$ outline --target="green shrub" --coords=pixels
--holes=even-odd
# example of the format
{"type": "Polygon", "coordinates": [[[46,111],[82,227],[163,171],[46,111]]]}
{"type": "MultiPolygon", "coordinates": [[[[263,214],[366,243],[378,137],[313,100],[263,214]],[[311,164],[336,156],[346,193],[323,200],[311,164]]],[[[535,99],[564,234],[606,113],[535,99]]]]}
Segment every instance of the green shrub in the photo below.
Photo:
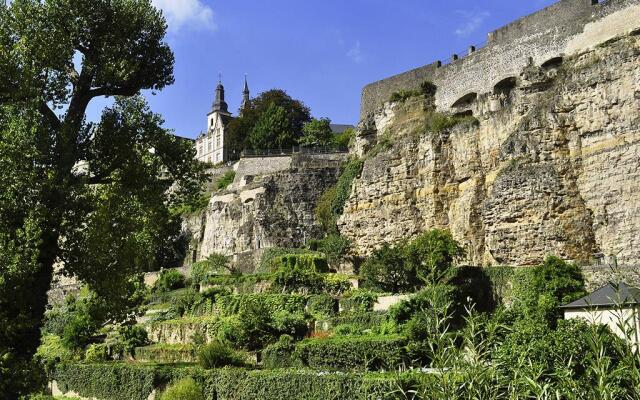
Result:
{"type": "Polygon", "coordinates": [[[364,289],[359,289],[348,293],[340,301],[340,308],[342,313],[357,312],[365,312],[372,311],[374,305],[378,298],[378,294],[364,289]]]}
{"type": "Polygon", "coordinates": [[[273,247],[265,250],[262,255],[260,260],[260,264],[258,270],[259,273],[270,273],[278,268],[277,264],[281,256],[296,254],[317,254],[307,249],[293,248],[283,248],[273,247]]]}
{"type": "Polygon", "coordinates": [[[81,349],[88,345],[97,331],[98,327],[96,321],[91,318],[91,316],[86,313],[76,313],[70,320],[64,329],[63,334],[62,341],[65,346],[70,349],[81,349]]]}
{"type": "Polygon", "coordinates": [[[426,287],[419,292],[413,295],[408,299],[401,302],[391,307],[389,311],[390,318],[395,321],[398,325],[402,325],[418,314],[426,311],[437,310],[450,309],[452,303],[454,288],[446,285],[434,285],[426,287]]]}
{"type": "Polygon", "coordinates": [[[421,94],[420,90],[412,90],[402,89],[400,90],[392,93],[389,100],[391,102],[405,102],[407,99],[421,95],[421,94]]]}
{"type": "Polygon", "coordinates": [[[326,318],[335,315],[337,312],[337,300],[331,296],[326,294],[320,294],[316,295],[310,295],[307,302],[307,312],[312,316],[316,318],[326,318]]]}
{"type": "Polygon", "coordinates": [[[326,189],[318,199],[315,209],[315,215],[317,220],[320,224],[324,232],[330,233],[334,233],[337,231],[336,222],[336,217],[333,212],[333,203],[337,193],[337,189],[335,185],[326,189]]]}
{"type": "Polygon", "coordinates": [[[264,304],[270,314],[283,310],[295,313],[304,313],[306,306],[308,296],[293,294],[282,294],[269,293],[265,294],[246,294],[223,296],[219,297],[217,301],[217,309],[222,316],[230,316],[239,314],[246,304],[257,302],[264,304]]]}
{"type": "Polygon", "coordinates": [[[420,283],[416,275],[416,271],[407,264],[405,257],[404,244],[400,244],[394,247],[384,244],[381,248],[376,250],[364,263],[360,269],[360,275],[362,283],[362,287],[384,292],[399,293],[413,291],[420,283]]]}
{"type": "Polygon", "coordinates": [[[308,245],[311,250],[318,251],[324,254],[326,257],[328,264],[336,269],[339,267],[340,262],[349,251],[352,245],[350,240],[339,234],[331,233],[321,240],[310,241],[308,245]]]}
{"type": "Polygon", "coordinates": [[[407,343],[404,338],[391,336],[358,336],[354,337],[335,337],[328,339],[310,339],[299,342],[296,346],[295,357],[302,365],[317,369],[348,370],[374,370],[389,369],[394,370],[407,362],[405,348],[407,343]]]}
{"type": "Polygon", "coordinates": [[[286,400],[369,399],[394,400],[401,397],[400,388],[407,393],[419,390],[424,385],[429,385],[428,375],[411,373],[352,373],[330,374],[301,369],[269,370],[247,370],[232,368],[205,370],[198,368],[171,368],[130,364],[109,363],[111,364],[66,364],[59,367],[53,376],[64,391],[72,390],[87,398],[94,397],[106,400],[145,400],[154,389],[189,376],[202,387],[205,399],[236,400],[258,399],[263,400],[286,400]]]}
{"type": "Polygon", "coordinates": [[[245,366],[245,358],[239,353],[223,342],[217,341],[212,341],[212,342],[202,347],[198,353],[199,365],[206,369],[218,368],[226,366],[245,366]]]}
{"type": "Polygon", "coordinates": [[[193,345],[189,344],[186,345],[182,344],[157,344],[141,347],[137,347],[135,350],[135,357],[136,361],[144,362],[165,363],[174,363],[193,362],[197,361],[197,356],[194,343],[193,345]]]}
{"type": "Polygon", "coordinates": [[[235,178],[236,172],[232,170],[230,170],[225,173],[225,174],[218,178],[214,186],[216,190],[226,189],[228,186],[232,184],[235,178]]]}
{"type": "Polygon", "coordinates": [[[336,147],[341,148],[347,148],[352,144],[356,134],[355,130],[352,128],[347,128],[341,134],[334,135],[333,139],[333,143],[336,147]]]}
{"type": "Polygon", "coordinates": [[[434,283],[443,281],[451,276],[451,268],[454,262],[464,256],[465,251],[452,236],[449,231],[434,229],[422,234],[415,239],[408,243],[404,250],[407,265],[409,269],[415,271],[416,276],[425,282],[430,282],[434,283]]]}
{"type": "Polygon", "coordinates": [[[291,336],[284,334],[286,335],[281,335],[277,342],[266,347],[262,352],[262,363],[264,368],[283,368],[296,367],[296,361],[294,354],[296,348],[294,340],[291,336]]]}
{"type": "Polygon", "coordinates": [[[364,164],[362,160],[354,158],[346,162],[336,185],[336,195],[332,202],[332,211],[335,216],[340,216],[343,212],[344,206],[351,194],[352,184],[356,177],[360,175],[364,164]]]}
{"type": "Polygon", "coordinates": [[[274,286],[284,292],[296,292],[319,293],[324,291],[324,277],[319,273],[328,271],[326,259],[323,255],[317,254],[291,254],[282,256],[273,264],[277,268],[274,272],[274,286]]]}
{"type": "Polygon", "coordinates": [[[349,276],[338,274],[323,274],[323,292],[336,296],[342,295],[352,289],[352,284],[349,276]]]}
{"type": "Polygon", "coordinates": [[[145,346],[150,343],[147,332],[142,326],[136,325],[124,325],[126,326],[121,326],[118,330],[123,346],[124,351],[125,351],[129,354],[133,354],[135,348],[145,346]]]}
{"type": "Polygon", "coordinates": [[[281,335],[284,334],[292,336],[298,339],[304,337],[308,330],[308,326],[305,317],[304,313],[293,313],[283,310],[274,313],[272,317],[273,320],[271,325],[276,333],[281,335]]]}
{"type": "Polygon", "coordinates": [[[171,291],[185,287],[186,279],[179,271],[171,269],[161,271],[158,279],[155,283],[153,288],[155,292],[167,292],[171,291]]]}
{"type": "Polygon", "coordinates": [[[106,345],[102,344],[92,344],[86,349],[85,354],[85,362],[100,362],[109,360],[108,349],[106,345]]]}
{"type": "Polygon", "coordinates": [[[377,312],[372,311],[368,312],[361,312],[343,313],[327,320],[328,325],[336,328],[340,326],[349,326],[361,333],[365,331],[380,334],[395,333],[395,322],[392,320],[387,312],[377,312]]]}
{"type": "Polygon", "coordinates": [[[201,386],[195,382],[193,378],[183,378],[167,388],[160,398],[162,400],[204,400],[203,390],[201,386]]]}
{"type": "Polygon", "coordinates": [[[61,338],[55,335],[48,334],[44,334],[41,340],[41,344],[37,350],[36,355],[47,362],[52,362],[69,361],[77,358],[77,354],[64,345],[61,338]]]}

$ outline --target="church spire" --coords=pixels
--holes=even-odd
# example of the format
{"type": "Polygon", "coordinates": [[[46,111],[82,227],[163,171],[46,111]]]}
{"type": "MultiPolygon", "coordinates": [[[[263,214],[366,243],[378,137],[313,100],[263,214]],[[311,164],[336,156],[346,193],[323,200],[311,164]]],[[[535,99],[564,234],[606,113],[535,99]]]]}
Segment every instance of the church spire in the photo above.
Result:
{"type": "Polygon", "coordinates": [[[224,91],[224,87],[221,82],[221,76],[219,76],[218,84],[216,88],[216,94],[215,101],[212,108],[212,112],[228,113],[228,106],[226,102],[224,97],[225,95],[224,91]]]}
{"type": "Polygon", "coordinates": [[[241,112],[249,108],[250,108],[250,93],[247,81],[247,75],[245,74],[244,84],[243,97],[242,103],[240,109],[241,112]]]}

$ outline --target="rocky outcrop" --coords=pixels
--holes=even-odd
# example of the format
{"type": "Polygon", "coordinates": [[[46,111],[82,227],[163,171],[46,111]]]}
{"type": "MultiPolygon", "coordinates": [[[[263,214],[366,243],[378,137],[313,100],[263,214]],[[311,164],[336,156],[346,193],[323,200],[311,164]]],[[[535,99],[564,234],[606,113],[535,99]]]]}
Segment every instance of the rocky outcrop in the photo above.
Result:
{"type": "Polygon", "coordinates": [[[620,264],[636,264],[640,262],[640,110],[640,35],[629,34],[544,66],[529,65],[514,79],[490,93],[480,93],[459,111],[466,114],[472,112],[476,119],[462,118],[453,128],[442,122],[440,114],[433,113],[424,97],[414,97],[404,102],[388,103],[361,123],[355,150],[366,158],[361,176],[354,183],[351,196],[339,221],[340,231],[355,242],[357,255],[366,255],[383,243],[411,237],[431,228],[447,228],[467,247],[468,262],[478,265],[529,265],[538,263],[549,253],[568,259],[586,261],[596,253],[616,255],[620,264]]]}
{"type": "Polygon", "coordinates": [[[345,154],[295,154],[291,156],[241,159],[234,167],[236,174],[233,184],[226,190],[214,193],[207,208],[201,212],[188,218],[184,228],[192,235],[189,262],[205,259],[214,252],[232,256],[240,269],[246,272],[252,272],[263,249],[273,247],[300,247],[307,240],[320,237],[322,232],[315,218],[315,209],[318,198],[330,186],[336,183],[345,154]]]}

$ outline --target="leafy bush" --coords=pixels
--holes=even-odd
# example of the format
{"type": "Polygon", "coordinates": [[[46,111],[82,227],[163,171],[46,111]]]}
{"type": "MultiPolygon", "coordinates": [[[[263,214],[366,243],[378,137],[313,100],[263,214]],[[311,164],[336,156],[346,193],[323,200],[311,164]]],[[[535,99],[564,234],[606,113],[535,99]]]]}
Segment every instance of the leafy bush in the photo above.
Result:
{"type": "Polygon", "coordinates": [[[343,167],[343,169],[336,185],[336,195],[332,202],[332,211],[335,216],[340,216],[343,212],[344,206],[351,194],[352,184],[355,178],[361,173],[364,163],[362,160],[355,158],[351,158],[343,167]]]}
{"type": "Polygon", "coordinates": [[[60,337],[49,334],[43,334],[41,341],[41,345],[38,347],[36,355],[48,363],[53,363],[63,361],[69,361],[77,358],[77,354],[64,345],[60,337]]]}
{"type": "Polygon", "coordinates": [[[296,348],[295,343],[292,337],[285,334],[286,335],[281,335],[277,342],[266,347],[262,352],[262,363],[265,368],[284,368],[295,367],[296,360],[294,354],[296,348]]]}
{"type": "Polygon", "coordinates": [[[327,235],[323,240],[315,240],[309,242],[309,247],[311,250],[318,251],[324,254],[326,257],[328,264],[336,269],[339,265],[340,262],[348,252],[352,244],[350,240],[339,234],[332,234],[327,235]]]}
{"type": "Polygon", "coordinates": [[[353,128],[347,128],[341,134],[334,135],[333,139],[333,143],[336,147],[341,148],[345,148],[350,147],[353,142],[356,133],[353,128]]]}
{"type": "Polygon", "coordinates": [[[280,257],[288,255],[297,254],[317,254],[307,249],[293,248],[285,248],[273,247],[265,250],[262,255],[260,260],[260,264],[258,270],[259,273],[269,273],[277,269],[280,257]]]}
{"type": "Polygon", "coordinates": [[[277,334],[284,334],[292,336],[295,338],[300,339],[307,333],[308,327],[304,313],[293,313],[286,311],[278,311],[272,315],[273,320],[271,325],[277,334]]]}
{"type": "Polygon", "coordinates": [[[362,287],[385,292],[397,293],[413,291],[419,284],[415,270],[406,263],[404,251],[404,245],[400,244],[395,247],[384,244],[381,248],[375,251],[365,262],[360,269],[360,275],[362,283],[362,287]]]}
{"type": "Polygon", "coordinates": [[[561,317],[561,311],[558,306],[575,300],[585,295],[584,279],[579,267],[573,264],[567,263],[557,257],[549,256],[541,266],[517,271],[514,287],[514,296],[517,300],[515,306],[517,311],[524,317],[539,318],[546,320],[551,326],[555,326],[555,321],[561,317]]]}
{"type": "Polygon", "coordinates": [[[316,318],[326,318],[335,315],[337,312],[337,300],[331,296],[326,294],[320,294],[316,295],[309,295],[306,308],[308,313],[312,316],[316,318]]]}
{"type": "Polygon", "coordinates": [[[204,397],[202,387],[193,380],[195,379],[188,377],[190,378],[184,378],[175,383],[167,388],[160,398],[162,400],[204,400],[204,397]]]}
{"type": "Polygon", "coordinates": [[[108,348],[103,344],[92,344],[86,349],[85,354],[85,362],[99,362],[106,361],[110,359],[108,352],[108,348]]]}
{"type": "Polygon", "coordinates": [[[325,257],[319,254],[291,254],[284,255],[277,259],[274,265],[277,268],[274,273],[274,282],[275,286],[285,292],[299,292],[318,293],[324,291],[324,279],[320,272],[326,272],[328,269],[325,257]]]}
{"type": "Polygon", "coordinates": [[[90,343],[98,328],[96,321],[91,318],[92,317],[85,313],[74,314],[74,316],[65,327],[63,333],[62,341],[65,346],[70,349],[79,349],[83,348],[90,343]]]}
{"type": "Polygon", "coordinates": [[[121,326],[118,330],[123,346],[124,350],[129,354],[133,354],[136,347],[140,347],[148,345],[150,343],[147,332],[142,326],[136,325],[124,325],[126,326],[121,326]]]}
{"type": "Polygon", "coordinates": [[[464,250],[453,238],[449,231],[434,229],[422,234],[408,244],[405,249],[405,256],[408,267],[415,272],[416,276],[425,282],[440,282],[449,277],[451,272],[451,267],[454,262],[465,254],[464,250]]]}
{"type": "Polygon", "coordinates": [[[235,178],[236,172],[232,170],[230,170],[225,173],[225,174],[218,178],[214,186],[216,190],[226,189],[226,188],[232,184],[235,178]]]}
{"type": "Polygon", "coordinates": [[[426,287],[419,292],[413,295],[408,299],[401,302],[391,307],[389,311],[389,315],[396,323],[400,325],[405,323],[418,314],[425,311],[449,309],[452,302],[454,288],[446,285],[431,285],[426,287]]]}
{"type": "Polygon", "coordinates": [[[337,232],[336,221],[336,217],[333,212],[333,202],[336,197],[337,191],[336,186],[331,186],[325,190],[319,198],[316,205],[315,212],[316,219],[320,224],[324,232],[333,233],[337,232]]]}
{"type": "Polygon", "coordinates": [[[141,362],[168,363],[174,363],[193,362],[197,361],[196,344],[168,344],[160,343],[162,344],[157,344],[140,347],[135,348],[135,360],[141,362]]]}
{"type": "Polygon", "coordinates": [[[430,380],[422,374],[354,373],[328,374],[302,369],[270,370],[246,370],[231,368],[204,370],[197,368],[169,368],[128,364],[109,363],[111,364],[66,364],[60,366],[52,377],[56,380],[63,391],[73,390],[86,398],[94,397],[106,400],[146,400],[153,389],[189,376],[202,387],[205,398],[212,399],[310,400],[343,399],[380,399],[387,400],[402,398],[399,388],[406,392],[419,390],[422,385],[430,385],[430,380]]]}
{"type": "Polygon", "coordinates": [[[203,368],[208,369],[217,368],[225,366],[245,366],[245,358],[239,353],[223,342],[213,341],[199,349],[198,355],[199,363],[203,368]]]}
{"type": "Polygon", "coordinates": [[[347,326],[361,334],[365,331],[377,334],[382,334],[395,333],[395,323],[390,317],[388,312],[376,312],[372,311],[370,312],[365,312],[343,313],[326,321],[329,326],[333,326],[335,330],[340,326],[347,326]]]}
{"type": "Polygon", "coordinates": [[[317,369],[354,370],[369,370],[394,369],[407,362],[405,350],[406,342],[405,338],[390,336],[358,336],[354,337],[336,337],[328,339],[307,339],[297,344],[294,356],[302,365],[317,369]]]}
{"type": "Polygon", "coordinates": [[[378,298],[378,294],[364,289],[357,289],[359,290],[354,290],[346,294],[340,301],[340,308],[342,313],[357,312],[365,312],[372,311],[374,305],[378,298]]]}
{"type": "Polygon", "coordinates": [[[167,292],[182,288],[184,288],[186,282],[185,278],[179,271],[171,269],[161,271],[158,280],[154,284],[154,288],[153,286],[155,292],[167,292]]]}

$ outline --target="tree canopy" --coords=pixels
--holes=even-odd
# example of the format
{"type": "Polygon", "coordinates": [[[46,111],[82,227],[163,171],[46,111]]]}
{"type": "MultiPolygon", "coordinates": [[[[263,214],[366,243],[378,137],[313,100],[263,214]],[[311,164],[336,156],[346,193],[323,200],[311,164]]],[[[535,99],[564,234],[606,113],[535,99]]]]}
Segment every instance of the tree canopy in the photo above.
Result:
{"type": "Polygon", "coordinates": [[[261,149],[288,148],[298,144],[299,139],[302,134],[304,125],[311,120],[310,109],[300,101],[292,98],[284,91],[279,89],[273,89],[262,93],[252,100],[251,107],[242,111],[241,115],[230,122],[227,128],[232,148],[238,152],[248,148],[261,149]]]}
{"type": "Polygon", "coordinates": [[[163,39],[167,28],[161,13],[147,0],[14,0],[10,5],[0,4],[0,167],[4,173],[0,177],[0,375],[0,391],[12,398],[25,393],[36,382],[28,365],[39,341],[39,331],[55,264],[61,267],[61,273],[79,278],[110,304],[108,319],[117,320],[127,314],[128,304],[141,272],[174,262],[180,255],[179,218],[173,210],[196,199],[205,176],[201,166],[195,160],[193,147],[162,128],[163,120],[151,112],[143,99],[137,95],[143,89],[159,90],[173,82],[173,53],[163,39]],[[114,104],[103,111],[99,123],[86,121],[86,109],[94,98],[116,96],[114,104]]]}

